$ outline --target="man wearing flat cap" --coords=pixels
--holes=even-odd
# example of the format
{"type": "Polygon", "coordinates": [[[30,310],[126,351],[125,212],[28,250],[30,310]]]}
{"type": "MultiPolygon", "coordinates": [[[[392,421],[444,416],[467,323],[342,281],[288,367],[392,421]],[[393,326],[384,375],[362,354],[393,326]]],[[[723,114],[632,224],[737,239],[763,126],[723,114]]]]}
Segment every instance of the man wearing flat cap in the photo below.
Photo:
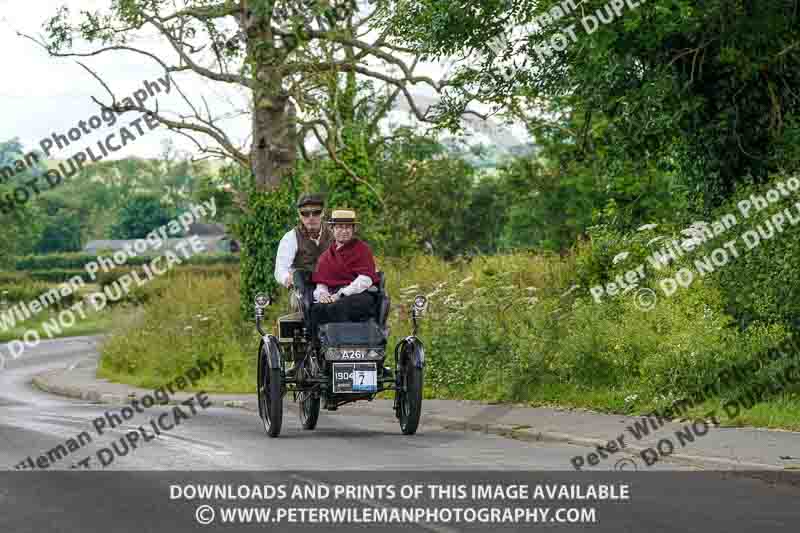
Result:
{"type": "Polygon", "coordinates": [[[333,235],[330,228],[323,223],[324,197],[320,194],[302,194],[296,203],[300,219],[298,225],[284,235],[279,244],[275,265],[274,275],[277,282],[285,287],[289,288],[293,287],[293,272],[299,270],[314,271],[318,258],[330,245],[333,241],[333,235]]]}
{"type": "Polygon", "coordinates": [[[373,254],[369,246],[363,241],[354,237],[355,226],[358,222],[355,211],[348,209],[333,210],[328,224],[332,226],[334,242],[320,257],[315,271],[312,276],[312,281],[317,284],[314,294],[315,305],[311,309],[312,320],[318,325],[330,322],[344,322],[365,320],[374,314],[377,292],[371,292],[367,290],[379,282],[373,254]]]}

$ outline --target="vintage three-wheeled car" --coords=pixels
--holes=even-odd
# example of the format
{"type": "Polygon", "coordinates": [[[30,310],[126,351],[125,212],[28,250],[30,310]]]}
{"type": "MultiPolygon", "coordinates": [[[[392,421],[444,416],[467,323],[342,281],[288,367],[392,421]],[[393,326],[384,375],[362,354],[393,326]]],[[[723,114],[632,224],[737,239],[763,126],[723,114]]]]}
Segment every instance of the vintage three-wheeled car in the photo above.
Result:
{"type": "Polygon", "coordinates": [[[290,392],[297,403],[303,429],[312,430],[316,427],[321,408],[337,410],[339,406],[362,400],[372,401],[382,391],[395,391],[394,408],[403,434],[414,434],[418,428],[421,411],[425,358],[424,345],[417,336],[417,320],[425,311],[428,302],[424,296],[417,296],[410,311],[413,328],[412,334],[400,340],[394,348],[393,369],[386,364],[386,351],[389,334],[387,324],[391,301],[385,289],[384,274],[379,272],[380,282],[368,290],[377,291],[375,315],[362,322],[340,322],[323,324],[316,328],[311,328],[311,312],[313,289],[309,272],[297,271],[294,275],[294,289],[290,295],[299,311],[279,317],[275,334],[266,333],[262,326],[264,308],[271,304],[270,298],[262,294],[255,297],[255,313],[256,325],[261,338],[258,357],[257,389],[260,415],[269,437],[277,437],[281,430],[283,414],[283,398],[290,392]],[[294,368],[287,373],[286,364],[294,361],[294,368]]]}

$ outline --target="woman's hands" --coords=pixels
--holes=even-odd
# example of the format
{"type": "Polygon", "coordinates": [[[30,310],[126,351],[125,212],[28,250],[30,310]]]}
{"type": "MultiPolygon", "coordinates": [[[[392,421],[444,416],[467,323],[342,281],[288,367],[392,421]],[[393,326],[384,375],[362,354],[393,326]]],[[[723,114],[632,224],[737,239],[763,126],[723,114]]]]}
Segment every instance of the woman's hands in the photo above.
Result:
{"type": "Polygon", "coordinates": [[[333,295],[325,293],[321,294],[319,299],[321,304],[322,303],[332,303],[336,302],[339,298],[339,294],[337,293],[333,295]]]}

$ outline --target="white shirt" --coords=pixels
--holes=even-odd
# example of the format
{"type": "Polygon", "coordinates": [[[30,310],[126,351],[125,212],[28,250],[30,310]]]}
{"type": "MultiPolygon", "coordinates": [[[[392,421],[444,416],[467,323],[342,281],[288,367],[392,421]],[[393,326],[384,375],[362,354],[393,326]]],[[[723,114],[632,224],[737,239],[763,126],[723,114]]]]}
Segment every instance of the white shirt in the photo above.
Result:
{"type": "Polygon", "coordinates": [[[295,229],[292,229],[284,235],[279,244],[275,265],[274,276],[277,282],[285,287],[288,287],[293,274],[291,266],[297,251],[298,245],[295,229]]]}
{"type": "MultiPolygon", "coordinates": [[[[339,297],[362,293],[373,285],[373,281],[369,276],[363,275],[358,275],[355,280],[348,285],[342,288],[336,293],[339,297]]],[[[320,296],[324,294],[330,294],[327,285],[319,283],[314,291],[314,301],[319,303],[320,296]]]]}
{"type": "MultiPolygon", "coordinates": [[[[294,260],[298,247],[296,230],[292,229],[284,235],[279,244],[275,264],[274,277],[278,283],[288,288],[290,280],[292,280],[293,272],[291,265],[294,260]]],[[[322,234],[321,230],[317,239],[311,239],[315,244],[319,245],[322,234]]]]}

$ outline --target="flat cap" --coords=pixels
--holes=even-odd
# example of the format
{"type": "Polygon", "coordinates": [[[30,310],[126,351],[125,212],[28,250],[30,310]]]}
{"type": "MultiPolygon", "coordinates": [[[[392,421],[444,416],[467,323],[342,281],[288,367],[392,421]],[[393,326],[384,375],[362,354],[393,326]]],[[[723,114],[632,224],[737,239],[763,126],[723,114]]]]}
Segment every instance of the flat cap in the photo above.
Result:
{"type": "Polygon", "coordinates": [[[301,208],[307,205],[320,205],[324,207],[325,201],[324,195],[319,193],[308,193],[300,196],[297,202],[296,207],[301,208]]]}

